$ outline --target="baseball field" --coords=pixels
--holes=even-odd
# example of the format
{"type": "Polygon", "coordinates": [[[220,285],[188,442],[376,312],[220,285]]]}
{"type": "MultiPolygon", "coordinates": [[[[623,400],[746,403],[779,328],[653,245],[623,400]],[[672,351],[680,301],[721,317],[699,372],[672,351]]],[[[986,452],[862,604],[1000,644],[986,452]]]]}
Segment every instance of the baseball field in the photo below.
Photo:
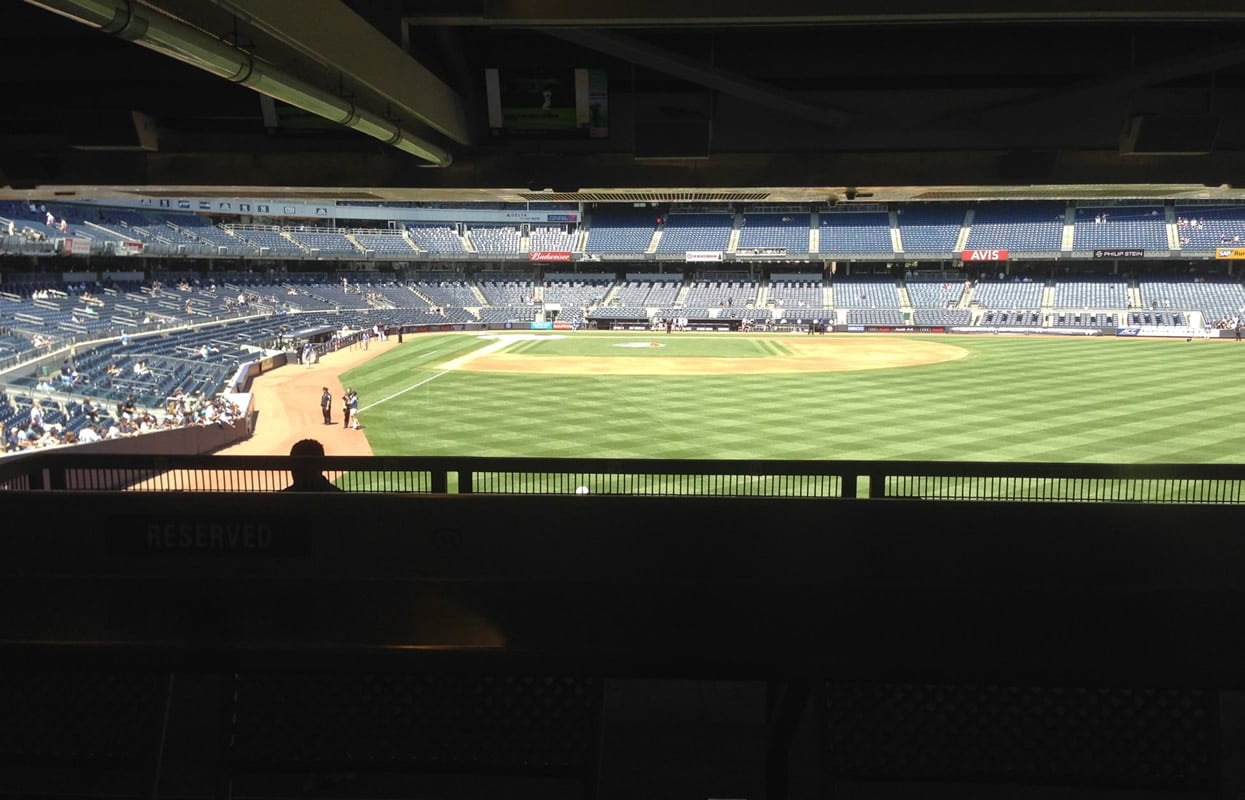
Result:
{"type": "Polygon", "coordinates": [[[354,387],[361,397],[359,417],[372,452],[378,455],[450,455],[607,458],[818,459],[1147,463],[1227,463],[1240,461],[1245,450],[1245,416],[1239,401],[1245,346],[1233,341],[1099,337],[997,335],[797,334],[590,332],[492,332],[415,335],[340,374],[341,384],[354,387]]]}

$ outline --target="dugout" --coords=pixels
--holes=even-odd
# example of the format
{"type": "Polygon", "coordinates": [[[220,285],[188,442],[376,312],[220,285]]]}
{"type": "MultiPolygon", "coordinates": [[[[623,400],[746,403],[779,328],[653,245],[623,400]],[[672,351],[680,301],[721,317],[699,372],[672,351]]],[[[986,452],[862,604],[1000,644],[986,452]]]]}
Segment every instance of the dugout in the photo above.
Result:
{"type": "Polygon", "coordinates": [[[294,330],[288,333],[285,338],[288,345],[298,349],[308,343],[315,345],[322,345],[330,340],[338,330],[336,326],[326,325],[321,325],[294,330]]]}

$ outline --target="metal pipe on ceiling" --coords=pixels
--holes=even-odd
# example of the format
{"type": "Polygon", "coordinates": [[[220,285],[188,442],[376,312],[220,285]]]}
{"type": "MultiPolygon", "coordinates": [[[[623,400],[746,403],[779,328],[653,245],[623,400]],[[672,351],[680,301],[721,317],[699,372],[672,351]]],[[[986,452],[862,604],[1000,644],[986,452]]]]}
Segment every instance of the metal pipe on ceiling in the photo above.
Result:
{"type": "Polygon", "coordinates": [[[448,151],[407,130],[388,118],[361,108],[330,91],[298,79],[251,55],[184,23],[158,13],[145,13],[130,0],[25,0],[31,4],[109,34],[135,43],[266,95],[376,139],[440,167],[449,167],[453,159],[448,151]]]}

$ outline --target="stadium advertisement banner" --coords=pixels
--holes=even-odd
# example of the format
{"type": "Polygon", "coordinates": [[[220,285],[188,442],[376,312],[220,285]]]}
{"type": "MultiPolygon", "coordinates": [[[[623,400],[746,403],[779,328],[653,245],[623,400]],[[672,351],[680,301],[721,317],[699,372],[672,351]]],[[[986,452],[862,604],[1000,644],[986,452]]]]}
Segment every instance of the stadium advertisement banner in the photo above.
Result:
{"type": "Polygon", "coordinates": [[[848,325],[845,329],[849,332],[886,333],[944,333],[948,330],[943,326],[905,325],[848,325]]]}
{"type": "Polygon", "coordinates": [[[119,243],[118,253],[122,255],[138,255],[142,253],[144,249],[144,243],[140,241],[124,241],[119,243]]]}
{"type": "Polygon", "coordinates": [[[1145,258],[1145,250],[1140,248],[1124,248],[1122,249],[1098,249],[1093,251],[1093,258],[1098,259],[1136,259],[1145,258]]]}
{"type": "Polygon", "coordinates": [[[67,238],[62,241],[61,250],[63,254],[70,255],[77,255],[86,256],[90,254],[91,239],[82,238],[67,238]]]}
{"type": "Polygon", "coordinates": [[[961,256],[961,260],[967,262],[998,261],[1005,261],[1009,260],[1009,251],[1006,249],[972,249],[962,251],[961,256]]]}
{"type": "Polygon", "coordinates": [[[530,330],[552,330],[555,324],[551,321],[546,321],[542,322],[538,321],[534,321],[530,323],[530,330]]]}
{"type": "Polygon", "coordinates": [[[570,262],[572,258],[570,251],[531,251],[529,254],[529,261],[534,262],[570,262]]]}
{"type": "Polygon", "coordinates": [[[1245,248],[1218,248],[1215,252],[1215,259],[1230,259],[1232,260],[1245,259],[1245,248]]]}
{"type": "Polygon", "coordinates": [[[690,263],[693,262],[719,262],[723,261],[723,253],[720,251],[689,251],[685,253],[685,261],[690,263]]]}
{"type": "Polygon", "coordinates": [[[1034,334],[1064,336],[1103,336],[1103,330],[1098,328],[1053,327],[1049,328],[1034,327],[982,326],[968,326],[966,327],[952,327],[945,331],[949,333],[962,334],[995,334],[1030,335],[1034,334]]]}
{"type": "Polygon", "coordinates": [[[754,258],[777,257],[785,257],[788,250],[784,247],[759,247],[757,248],[738,248],[735,253],[737,258],[754,258]]]}
{"type": "Polygon", "coordinates": [[[1122,337],[1133,337],[1144,338],[1148,337],[1169,338],[1191,338],[1195,337],[1206,338],[1217,338],[1217,332],[1209,328],[1199,328],[1188,326],[1129,326],[1117,328],[1116,335],[1122,337]]]}
{"type": "Polygon", "coordinates": [[[411,333],[450,332],[460,332],[468,329],[464,324],[460,323],[428,324],[421,323],[404,328],[404,332],[411,333]]]}

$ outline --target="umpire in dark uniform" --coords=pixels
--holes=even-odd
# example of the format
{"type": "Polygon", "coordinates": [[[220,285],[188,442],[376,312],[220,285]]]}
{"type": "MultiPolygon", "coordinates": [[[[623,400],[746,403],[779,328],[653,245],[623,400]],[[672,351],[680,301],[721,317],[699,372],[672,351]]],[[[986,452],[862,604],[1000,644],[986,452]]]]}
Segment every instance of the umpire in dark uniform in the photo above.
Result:
{"type": "Polygon", "coordinates": [[[322,410],[324,425],[332,424],[331,415],[331,411],[333,399],[328,387],[323,387],[320,401],[320,405],[322,410]]]}

